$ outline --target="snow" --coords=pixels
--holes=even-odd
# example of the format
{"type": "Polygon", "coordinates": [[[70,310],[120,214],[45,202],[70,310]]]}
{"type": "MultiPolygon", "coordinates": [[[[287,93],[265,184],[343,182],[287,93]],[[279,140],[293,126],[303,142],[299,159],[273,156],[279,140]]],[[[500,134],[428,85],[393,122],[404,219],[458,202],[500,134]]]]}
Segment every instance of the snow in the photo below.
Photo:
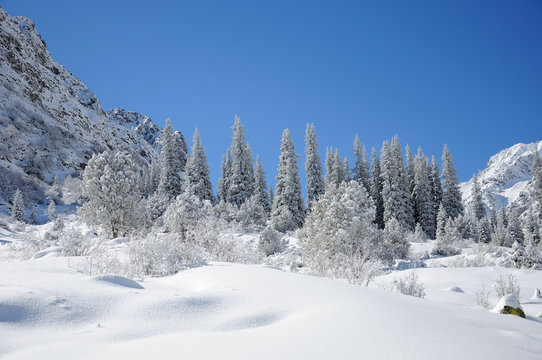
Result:
{"type": "Polygon", "coordinates": [[[499,300],[495,306],[492,311],[497,313],[501,311],[505,306],[508,306],[514,308],[519,308],[521,307],[519,301],[515,295],[513,295],[509,294],[504,296],[499,300]]]}
{"type": "MultiPolygon", "coordinates": [[[[379,278],[368,288],[350,285],[343,281],[292,273],[265,266],[216,263],[160,278],[148,278],[136,281],[115,274],[88,276],[78,270],[85,258],[44,256],[33,260],[7,260],[0,263],[0,332],[0,357],[7,359],[47,358],[70,359],[146,358],[150,357],[204,359],[278,359],[379,358],[453,359],[462,358],[493,359],[537,359],[542,351],[542,323],[533,315],[542,311],[542,303],[523,304],[528,320],[491,313],[475,304],[473,292],[484,283],[488,286],[500,275],[515,274],[524,294],[531,294],[542,281],[542,272],[499,268],[427,268],[392,272],[379,278]],[[385,291],[385,284],[410,271],[416,271],[426,288],[426,299],[420,299],[385,291]],[[450,290],[459,287],[465,292],[450,290]]],[[[236,236],[243,243],[250,243],[250,234],[236,236]]],[[[119,239],[109,242],[113,246],[122,246],[127,240],[119,239]]],[[[10,251],[6,245],[0,247],[0,254],[10,251]]]]}

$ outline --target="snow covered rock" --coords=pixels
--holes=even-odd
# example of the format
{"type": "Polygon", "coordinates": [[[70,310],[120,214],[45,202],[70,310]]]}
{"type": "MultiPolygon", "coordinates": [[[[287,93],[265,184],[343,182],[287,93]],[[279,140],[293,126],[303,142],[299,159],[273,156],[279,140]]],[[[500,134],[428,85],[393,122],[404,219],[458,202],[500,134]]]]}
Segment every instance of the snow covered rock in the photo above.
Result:
{"type": "Polygon", "coordinates": [[[463,291],[460,287],[454,286],[452,286],[447,288],[444,290],[451,292],[464,293],[464,289],[463,291]]]}
{"type": "MultiPolygon", "coordinates": [[[[484,205],[487,212],[493,208],[497,209],[508,206],[509,204],[514,203],[525,209],[533,204],[534,194],[533,195],[532,168],[535,155],[537,151],[542,159],[542,140],[533,143],[527,144],[520,143],[501,151],[490,158],[484,170],[480,173],[478,177],[484,205]]],[[[461,183],[460,188],[463,200],[466,208],[470,208],[472,201],[472,194],[473,178],[467,182],[461,183]]]]}
{"type": "Polygon", "coordinates": [[[542,294],[540,290],[541,289],[535,288],[533,296],[532,295],[531,300],[538,301],[542,301],[542,294]]]}
{"type": "Polygon", "coordinates": [[[495,312],[502,314],[510,314],[518,316],[525,318],[525,314],[520,304],[518,298],[514,295],[510,294],[502,297],[497,304],[493,310],[495,312]]]}

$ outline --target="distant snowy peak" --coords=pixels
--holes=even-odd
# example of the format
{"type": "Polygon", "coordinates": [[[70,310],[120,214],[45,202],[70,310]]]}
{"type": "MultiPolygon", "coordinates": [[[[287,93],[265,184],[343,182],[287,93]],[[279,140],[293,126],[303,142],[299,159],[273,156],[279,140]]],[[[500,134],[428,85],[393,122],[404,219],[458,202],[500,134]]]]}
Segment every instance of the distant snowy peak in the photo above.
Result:
{"type": "MultiPolygon", "coordinates": [[[[484,170],[480,172],[478,178],[482,193],[483,200],[487,209],[505,207],[513,203],[518,206],[524,209],[531,206],[533,197],[532,186],[532,167],[536,152],[542,159],[542,141],[532,143],[528,144],[520,143],[501,151],[490,158],[484,170]]],[[[472,190],[473,180],[460,184],[464,202],[468,209],[472,200],[472,190]]]]}
{"type": "MultiPolygon", "coordinates": [[[[96,95],[66,69],[55,61],[49,53],[45,42],[37,31],[33,21],[23,17],[11,17],[0,7],[0,181],[4,185],[0,189],[0,201],[11,198],[17,187],[24,191],[29,201],[39,201],[45,185],[57,175],[62,179],[68,174],[79,174],[92,154],[107,150],[127,150],[139,166],[147,166],[156,159],[160,146],[161,128],[144,115],[117,109],[105,112],[96,95]]],[[[177,132],[179,144],[187,154],[186,143],[182,134],[177,132]]]]}

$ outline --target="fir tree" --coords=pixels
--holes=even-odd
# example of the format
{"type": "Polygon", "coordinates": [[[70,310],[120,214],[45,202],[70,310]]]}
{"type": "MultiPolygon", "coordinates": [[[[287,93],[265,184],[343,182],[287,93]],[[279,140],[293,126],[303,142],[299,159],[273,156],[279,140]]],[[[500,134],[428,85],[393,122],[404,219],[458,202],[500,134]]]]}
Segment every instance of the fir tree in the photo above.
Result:
{"type": "Polygon", "coordinates": [[[15,221],[26,223],[25,205],[23,196],[21,191],[18,189],[15,193],[13,200],[13,204],[11,210],[11,218],[15,221]]]}
{"type": "Polygon", "coordinates": [[[381,257],[389,265],[393,265],[395,259],[405,259],[408,254],[408,250],[410,245],[406,238],[406,232],[405,230],[396,219],[393,218],[386,223],[384,231],[384,240],[381,257]]]}
{"type": "Polygon", "coordinates": [[[498,213],[497,218],[497,222],[492,234],[492,241],[495,245],[500,246],[505,245],[507,236],[507,220],[505,210],[504,208],[501,208],[498,213]]]}
{"type": "Polygon", "coordinates": [[[254,196],[257,202],[262,208],[264,212],[266,221],[270,213],[271,209],[271,205],[268,194],[267,190],[268,188],[265,177],[265,172],[262,164],[260,160],[259,156],[257,156],[256,161],[256,165],[254,177],[254,196]]]}
{"type": "Polygon", "coordinates": [[[418,148],[418,152],[415,159],[412,162],[414,177],[414,184],[412,196],[414,203],[415,216],[416,222],[420,224],[426,235],[433,239],[436,235],[436,215],[434,211],[434,206],[432,192],[431,176],[427,158],[425,156],[420,148],[418,148]]]}
{"type": "Polygon", "coordinates": [[[506,240],[504,246],[511,246],[516,242],[523,244],[524,236],[521,224],[519,218],[519,210],[515,208],[511,208],[509,213],[507,231],[507,235],[506,240]]]}
{"type": "Polygon", "coordinates": [[[380,167],[380,162],[376,151],[373,147],[372,151],[371,178],[370,194],[375,205],[375,222],[379,229],[384,229],[384,208],[382,194],[382,183],[380,167]]]}
{"type": "Polygon", "coordinates": [[[538,203],[538,218],[542,223],[542,166],[538,151],[535,152],[532,169],[533,177],[533,190],[535,197],[535,199],[538,203]]]}
{"type": "Polygon", "coordinates": [[[326,151],[326,164],[325,162],[326,169],[325,184],[326,188],[331,187],[336,189],[340,185],[344,178],[344,170],[337,148],[334,152],[331,148],[326,151]]]}
{"type": "Polygon", "coordinates": [[[218,182],[218,197],[219,201],[228,202],[228,197],[231,175],[231,168],[232,160],[230,150],[228,147],[226,154],[222,156],[221,172],[221,176],[218,182]]]}
{"type": "Polygon", "coordinates": [[[184,170],[182,162],[183,158],[182,149],[179,147],[176,139],[169,119],[166,119],[166,124],[163,130],[162,137],[162,146],[160,154],[160,180],[158,190],[160,193],[170,199],[174,198],[181,193],[181,174],[184,170]]]}
{"type": "Polygon", "coordinates": [[[487,217],[483,215],[483,217],[479,219],[475,219],[476,229],[477,241],[481,243],[489,243],[491,240],[491,226],[489,221],[487,217]]]}
{"type": "Polygon", "coordinates": [[[437,222],[436,234],[436,238],[443,237],[445,234],[445,228],[448,217],[444,208],[443,204],[441,204],[438,211],[437,218],[436,222],[437,222]]]}
{"type": "Polygon", "coordinates": [[[371,192],[370,191],[369,165],[365,147],[361,143],[357,135],[355,136],[354,143],[354,147],[353,152],[355,159],[355,163],[352,176],[352,179],[361,184],[366,188],[367,192],[371,192]]]}
{"type": "Polygon", "coordinates": [[[351,173],[348,159],[349,158],[345,157],[342,164],[343,165],[342,168],[343,169],[342,174],[342,182],[348,182],[351,180],[350,173],[351,173]]]}
{"type": "Polygon", "coordinates": [[[457,217],[458,215],[463,214],[463,209],[461,193],[458,186],[458,181],[450,152],[447,145],[444,145],[442,160],[443,163],[442,168],[443,185],[442,202],[447,215],[453,219],[457,217]]]}
{"type": "Polygon", "coordinates": [[[442,186],[440,178],[440,171],[435,157],[433,154],[432,158],[431,169],[432,191],[435,213],[438,213],[442,199],[442,186]]]}
{"type": "Polygon", "coordinates": [[[36,207],[35,203],[32,208],[31,217],[30,215],[29,223],[33,225],[37,225],[39,223],[38,220],[36,212],[37,205],[36,207]]]}
{"type": "Polygon", "coordinates": [[[235,116],[235,121],[233,127],[233,139],[231,147],[231,154],[233,159],[231,167],[231,174],[228,191],[228,201],[239,208],[253,193],[254,175],[254,171],[251,152],[249,147],[245,140],[244,130],[238,116],[235,116]]]}
{"type": "Polygon", "coordinates": [[[282,136],[276,188],[271,219],[274,228],[278,231],[284,232],[297,229],[303,225],[304,217],[304,204],[298,172],[297,157],[290,135],[289,129],[285,129],[282,136]]]}
{"type": "Polygon", "coordinates": [[[200,136],[198,130],[196,129],[193,136],[193,143],[190,156],[186,165],[186,173],[185,186],[189,187],[191,192],[202,200],[208,200],[214,203],[214,196],[212,190],[212,185],[210,179],[210,173],[204,148],[201,143],[200,136]]]}
{"type": "Polygon", "coordinates": [[[151,165],[150,171],[148,196],[150,196],[154,194],[158,189],[160,182],[160,166],[159,161],[153,161],[151,165]]]}
{"type": "Polygon", "coordinates": [[[61,200],[62,196],[62,185],[57,175],[55,175],[52,183],[50,187],[47,192],[48,197],[55,200],[57,202],[61,200]]]}
{"type": "Polygon", "coordinates": [[[323,178],[321,161],[318,152],[318,148],[317,137],[314,124],[307,124],[305,136],[305,170],[307,181],[307,208],[309,212],[313,202],[317,200],[325,191],[325,187],[323,178]]]}
{"type": "Polygon", "coordinates": [[[270,205],[274,204],[274,193],[273,188],[270,184],[269,186],[269,190],[268,193],[269,201],[270,205]]]}
{"type": "Polygon", "coordinates": [[[405,168],[398,137],[394,136],[390,147],[386,141],[382,147],[381,156],[382,195],[384,203],[384,222],[386,223],[394,217],[405,230],[414,230],[414,219],[413,208],[406,175],[405,168]]]}
{"type": "Polygon", "coordinates": [[[48,207],[47,211],[49,219],[50,222],[54,222],[58,216],[58,214],[56,210],[56,205],[54,201],[54,200],[51,199],[49,204],[48,207]]]}
{"type": "Polygon", "coordinates": [[[486,217],[486,214],[484,206],[482,201],[482,197],[478,180],[478,178],[477,174],[473,174],[472,200],[473,198],[472,207],[473,213],[475,217],[476,220],[480,220],[481,218],[486,217]]]}
{"type": "Polygon", "coordinates": [[[409,193],[413,195],[415,183],[415,164],[413,155],[410,148],[408,144],[407,144],[405,148],[406,166],[406,172],[407,180],[409,187],[409,193]]]}

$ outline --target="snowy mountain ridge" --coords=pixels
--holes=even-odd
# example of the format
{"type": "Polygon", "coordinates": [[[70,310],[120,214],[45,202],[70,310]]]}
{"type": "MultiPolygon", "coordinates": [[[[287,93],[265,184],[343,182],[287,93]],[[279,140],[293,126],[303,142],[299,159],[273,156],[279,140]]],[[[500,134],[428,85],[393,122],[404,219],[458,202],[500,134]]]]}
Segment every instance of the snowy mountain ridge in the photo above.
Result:
{"type": "MultiPolygon", "coordinates": [[[[43,197],[43,190],[56,174],[61,179],[70,174],[79,174],[92,154],[107,150],[126,150],[131,154],[138,166],[146,166],[156,159],[160,146],[161,128],[145,115],[118,109],[105,111],[95,94],[65,68],[53,59],[32,20],[22,17],[9,16],[0,6],[0,84],[0,182],[4,185],[0,191],[0,199],[10,199],[17,188],[23,190],[28,201],[40,201],[43,197]]],[[[186,143],[182,134],[178,131],[176,137],[187,154],[186,143]]]]}
{"type": "MultiPolygon", "coordinates": [[[[487,211],[493,208],[497,209],[508,206],[513,203],[523,209],[527,209],[533,204],[532,169],[534,158],[536,151],[542,158],[542,140],[536,142],[527,144],[519,143],[503,150],[491,157],[486,165],[485,169],[481,171],[478,177],[484,203],[487,211]]],[[[473,179],[460,184],[463,200],[468,209],[472,200],[472,193],[473,179]]]]}

